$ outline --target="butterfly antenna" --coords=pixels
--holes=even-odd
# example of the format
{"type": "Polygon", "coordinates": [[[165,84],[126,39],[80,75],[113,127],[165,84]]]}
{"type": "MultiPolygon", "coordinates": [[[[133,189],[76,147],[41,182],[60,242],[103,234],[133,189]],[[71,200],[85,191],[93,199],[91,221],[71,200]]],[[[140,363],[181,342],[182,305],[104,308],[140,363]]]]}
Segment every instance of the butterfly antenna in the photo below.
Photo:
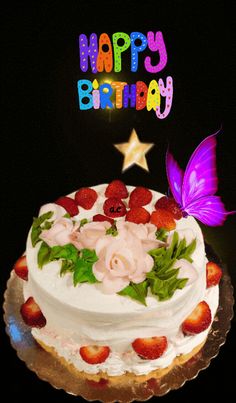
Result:
{"type": "Polygon", "coordinates": [[[217,135],[222,131],[223,127],[222,122],[220,126],[220,127],[216,132],[212,134],[212,136],[217,135]]]}

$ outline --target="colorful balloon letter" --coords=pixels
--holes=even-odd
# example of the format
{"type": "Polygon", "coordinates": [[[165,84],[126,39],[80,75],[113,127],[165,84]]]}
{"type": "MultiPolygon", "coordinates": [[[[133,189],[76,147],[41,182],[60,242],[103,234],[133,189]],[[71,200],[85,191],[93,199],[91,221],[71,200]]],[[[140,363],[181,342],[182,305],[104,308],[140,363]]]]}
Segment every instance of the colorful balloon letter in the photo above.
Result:
{"type": "Polygon", "coordinates": [[[110,99],[111,96],[113,92],[111,85],[107,83],[105,83],[100,86],[100,96],[101,108],[104,109],[107,107],[112,108],[113,108],[113,105],[111,100],[110,99]]]}
{"type": "Polygon", "coordinates": [[[86,72],[88,69],[88,58],[90,58],[90,63],[92,72],[95,73],[97,72],[96,64],[98,51],[97,35],[95,33],[91,33],[89,41],[89,46],[88,44],[88,40],[86,35],[82,33],[79,37],[80,60],[80,67],[83,72],[86,72]]]}
{"type": "Polygon", "coordinates": [[[143,51],[146,49],[147,45],[147,40],[146,36],[139,32],[132,32],[130,36],[131,38],[131,70],[132,72],[136,72],[138,68],[138,53],[143,51]],[[137,40],[138,41],[142,41],[140,45],[136,45],[137,40]]]}
{"type": "Polygon", "coordinates": [[[91,92],[93,88],[92,84],[90,80],[79,80],[77,84],[78,89],[79,101],[79,106],[81,110],[87,110],[92,108],[93,104],[93,98],[91,94],[91,92]],[[86,99],[89,101],[86,103],[84,103],[84,99],[86,99]]]}
{"type": "Polygon", "coordinates": [[[118,32],[112,35],[114,52],[114,71],[116,72],[120,72],[121,70],[122,63],[121,62],[121,56],[122,52],[123,52],[129,48],[130,44],[130,38],[128,34],[120,32],[118,32]],[[123,39],[123,44],[119,44],[118,42],[119,40],[122,41],[123,39]]]}
{"type": "Polygon", "coordinates": [[[99,39],[99,51],[97,61],[97,68],[98,72],[102,72],[104,70],[104,66],[106,72],[111,72],[111,71],[113,67],[113,60],[112,47],[111,42],[109,37],[106,33],[102,33],[99,39]]]}
{"type": "Polygon", "coordinates": [[[159,107],[160,105],[161,100],[160,93],[160,92],[158,84],[156,80],[152,80],[149,85],[147,99],[147,109],[149,112],[152,108],[155,112],[158,105],[159,107]]]}
{"type": "Polygon", "coordinates": [[[168,76],[166,80],[166,88],[162,79],[159,79],[158,83],[160,90],[161,96],[166,98],[165,107],[164,111],[161,114],[160,110],[160,106],[157,106],[156,111],[156,116],[160,119],[166,118],[170,112],[173,98],[173,82],[172,77],[168,76]]]}
{"type": "Polygon", "coordinates": [[[159,51],[160,60],[156,66],[152,66],[151,61],[151,59],[148,55],[145,59],[145,62],[144,62],[146,70],[151,73],[155,73],[159,72],[164,69],[167,63],[167,53],[166,48],[163,37],[162,32],[156,32],[156,36],[154,39],[154,33],[150,30],[147,35],[148,41],[148,46],[150,50],[154,52],[159,51]]]}

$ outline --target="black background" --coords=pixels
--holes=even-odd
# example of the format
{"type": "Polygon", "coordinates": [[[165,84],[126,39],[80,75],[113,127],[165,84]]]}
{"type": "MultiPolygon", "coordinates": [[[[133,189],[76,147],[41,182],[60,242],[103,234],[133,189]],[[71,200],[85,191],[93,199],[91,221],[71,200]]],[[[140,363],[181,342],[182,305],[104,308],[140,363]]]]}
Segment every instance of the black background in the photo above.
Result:
{"type": "MultiPolygon", "coordinates": [[[[10,3],[4,6],[1,54],[3,58],[2,83],[2,132],[1,161],[2,165],[1,184],[1,228],[4,235],[1,241],[1,288],[3,293],[12,265],[25,248],[25,240],[33,215],[37,214],[39,206],[81,187],[107,182],[115,178],[120,178],[128,184],[146,186],[164,193],[168,190],[164,162],[166,147],[170,144],[176,158],[184,168],[191,153],[203,138],[223,127],[218,139],[217,157],[218,161],[219,192],[228,210],[236,208],[235,168],[235,133],[233,123],[235,108],[233,78],[233,25],[231,21],[233,2],[177,1],[163,1],[146,1],[139,5],[135,2],[88,2],[42,2],[37,4],[24,2],[10,3]],[[80,33],[106,33],[139,31],[145,34],[150,30],[163,32],[168,54],[168,63],[165,69],[156,75],[147,74],[142,66],[144,57],[140,56],[140,67],[137,73],[130,73],[129,50],[125,58],[122,73],[96,74],[97,81],[107,78],[126,81],[130,84],[140,80],[148,83],[153,79],[165,78],[170,74],[174,80],[174,96],[172,109],[167,119],[157,120],[154,112],[127,110],[115,110],[111,112],[99,110],[79,111],[76,89],[77,80],[82,78],[95,79],[91,73],[81,73],[79,66],[79,56],[76,40],[80,33]],[[123,157],[112,145],[127,141],[133,126],[142,141],[156,143],[147,156],[150,174],[136,166],[121,174],[123,157]]],[[[229,365],[233,358],[235,330],[235,323],[225,344],[208,369],[200,373],[196,380],[189,382],[181,389],[162,398],[163,402],[188,402],[192,399],[217,398],[222,395],[226,402],[231,402],[233,387],[229,365]]],[[[8,400],[12,402],[40,402],[44,399],[60,402],[72,402],[75,398],[53,389],[50,385],[41,381],[18,360],[3,329],[1,345],[2,366],[4,370],[4,382],[11,384],[8,400]]],[[[235,218],[230,216],[222,228],[203,228],[204,235],[227,265],[233,279],[236,284],[235,236],[235,218]]]]}

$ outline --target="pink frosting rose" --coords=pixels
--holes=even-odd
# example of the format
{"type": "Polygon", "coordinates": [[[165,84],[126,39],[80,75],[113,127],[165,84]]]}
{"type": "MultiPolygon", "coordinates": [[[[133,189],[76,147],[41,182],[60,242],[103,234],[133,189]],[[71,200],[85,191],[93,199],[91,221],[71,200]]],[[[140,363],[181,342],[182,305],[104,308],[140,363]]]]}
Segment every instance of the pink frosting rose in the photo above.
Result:
{"type": "Polygon", "coordinates": [[[95,249],[97,241],[106,234],[106,230],[110,228],[111,226],[110,222],[105,221],[103,222],[90,222],[81,227],[80,232],[77,233],[77,241],[80,247],[78,248],[80,249],[82,248],[95,249]]]}
{"type": "Polygon", "coordinates": [[[150,251],[152,249],[161,247],[161,246],[165,245],[165,243],[156,239],[156,226],[150,223],[144,224],[137,224],[130,222],[119,221],[118,223],[117,221],[117,228],[120,235],[126,237],[126,238],[132,235],[132,236],[137,238],[141,241],[143,248],[146,252],[150,251]]]}
{"type": "Polygon", "coordinates": [[[58,245],[62,246],[69,243],[73,243],[72,241],[71,234],[78,229],[79,223],[74,226],[72,221],[67,218],[63,217],[58,219],[57,219],[49,230],[43,230],[40,236],[41,239],[45,242],[51,247],[58,245]]]}
{"type": "Polygon", "coordinates": [[[63,217],[56,220],[53,225],[49,230],[43,230],[40,236],[42,240],[43,240],[51,247],[58,245],[62,246],[68,243],[72,243],[77,249],[81,249],[85,248],[94,249],[98,239],[105,235],[107,230],[112,225],[108,222],[91,222],[86,224],[79,229],[81,223],[74,224],[71,219],[63,217]]]}
{"type": "Polygon", "coordinates": [[[79,250],[83,248],[94,249],[98,257],[98,261],[93,266],[93,272],[96,279],[102,283],[98,285],[104,293],[111,294],[119,292],[132,282],[138,284],[145,280],[146,273],[150,272],[153,266],[153,259],[147,252],[152,249],[162,246],[163,242],[156,240],[155,234],[156,230],[155,226],[151,224],[137,224],[118,220],[117,224],[118,236],[106,235],[106,231],[112,225],[108,222],[90,222],[81,227],[79,222],[74,224],[72,220],[64,217],[55,220],[52,227],[48,230],[42,231],[41,238],[50,246],[60,245],[62,246],[68,243],[72,243],[79,250]]]}
{"type": "Polygon", "coordinates": [[[93,266],[93,272],[97,280],[102,282],[99,286],[104,293],[111,294],[118,292],[127,286],[130,282],[139,283],[145,280],[147,271],[148,272],[153,268],[153,260],[151,256],[147,254],[140,239],[136,235],[129,231],[129,227],[123,222],[124,226],[119,224],[118,236],[114,237],[106,235],[98,240],[96,246],[96,253],[99,259],[93,266]]]}

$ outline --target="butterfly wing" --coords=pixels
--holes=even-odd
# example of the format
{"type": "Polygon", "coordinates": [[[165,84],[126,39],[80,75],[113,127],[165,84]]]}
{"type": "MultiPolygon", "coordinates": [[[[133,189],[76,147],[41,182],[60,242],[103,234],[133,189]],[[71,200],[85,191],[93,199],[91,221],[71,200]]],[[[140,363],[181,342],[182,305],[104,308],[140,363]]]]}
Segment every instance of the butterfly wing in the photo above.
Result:
{"type": "Polygon", "coordinates": [[[227,212],[220,197],[214,195],[217,190],[218,184],[218,180],[216,170],[216,133],[203,140],[194,152],[191,157],[184,174],[171,154],[167,151],[166,162],[166,166],[168,181],[173,195],[175,199],[180,205],[183,211],[199,220],[203,223],[210,226],[217,226],[222,225],[229,214],[235,214],[235,211],[227,212]]]}
{"type": "Polygon", "coordinates": [[[173,196],[177,203],[181,206],[182,206],[182,193],[183,177],[184,175],[182,170],[174,159],[172,155],[169,151],[167,151],[166,158],[166,165],[167,177],[170,188],[173,196]]]}
{"type": "Polygon", "coordinates": [[[192,155],[187,166],[184,176],[183,180],[182,191],[182,205],[183,209],[187,212],[188,207],[194,201],[205,196],[209,196],[214,195],[217,190],[218,184],[216,169],[216,133],[205,138],[196,149],[192,155]]]}
{"type": "Polygon", "coordinates": [[[185,210],[186,213],[190,215],[195,217],[203,223],[210,226],[217,226],[222,225],[229,214],[233,214],[235,212],[227,212],[224,207],[224,205],[219,196],[214,196],[204,196],[198,199],[193,201],[189,204],[185,210]]]}

